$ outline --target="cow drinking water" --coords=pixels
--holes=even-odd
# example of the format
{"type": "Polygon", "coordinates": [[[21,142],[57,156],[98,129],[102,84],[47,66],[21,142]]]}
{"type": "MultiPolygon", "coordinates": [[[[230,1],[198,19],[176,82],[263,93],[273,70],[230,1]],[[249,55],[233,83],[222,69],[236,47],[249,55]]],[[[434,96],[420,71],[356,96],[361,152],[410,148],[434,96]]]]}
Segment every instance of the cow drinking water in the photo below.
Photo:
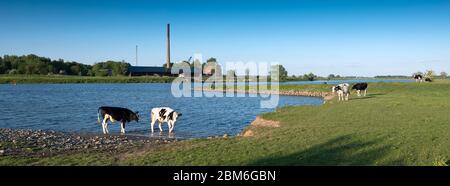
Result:
{"type": "Polygon", "coordinates": [[[173,131],[175,123],[176,122],[178,117],[183,115],[180,113],[178,113],[172,109],[168,107],[162,107],[158,108],[153,108],[151,111],[151,128],[152,134],[154,131],[154,125],[156,121],[158,121],[160,130],[162,133],[162,128],[161,126],[163,122],[167,122],[167,123],[169,127],[169,133],[171,133],[173,131]]]}
{"type": "Polygon", "coordinates": [[[98,108],[98,121],[100,124],[100,119],[103,118],[102,126],[104,135],[109,133],[108,128],[108,120],[112,122],[113,124],[116,120],[117,121],[121,122],[121,133],[125,133],[125,129],[126,123],[130,122],[134,120],[138,123],[139,117],[138,112],[134,112],[126,108],[114,107],[109,107],[103,106],[98,108]]]}

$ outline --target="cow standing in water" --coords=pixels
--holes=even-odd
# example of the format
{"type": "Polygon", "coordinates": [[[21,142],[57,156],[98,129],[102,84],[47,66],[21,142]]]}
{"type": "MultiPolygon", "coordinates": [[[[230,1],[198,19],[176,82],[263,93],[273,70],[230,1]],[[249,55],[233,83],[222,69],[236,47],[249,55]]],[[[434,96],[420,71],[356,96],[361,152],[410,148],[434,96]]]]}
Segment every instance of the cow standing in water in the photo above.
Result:
{"type": "Polygon", "coordinates": [[[126,123],[130,122],[134,120],[138,123],[139,117],[138,112],[134,112],[126,108],[114,107],[110,107],[102,106],[104,107],[99,107],[98,112],[98,122],[100,123],[101,118],[103,118],[102,126],[104,135],[109,133],[108,128],[108,119],[112,122],[118,121],[121,122],[121,133],[125,133],[125,129],[126,123]]]}
{"type": "Polygon", "coordinates": [[[162,128],[161,126],[163,122],[167,122],[167,123],[169,127],[169,133],[171,133],[173,131],[175,123],[176,122],[178,117],[182,116],[182,114],[180,113],[178,113],[172,109],[168,107],[162,107],[158,108],[153,108],[151,111],[151,128],[152,134],[154,131],[154,125],[157,120],[159,124],[160,133],[161,131],[162,133],[162,128]]]}

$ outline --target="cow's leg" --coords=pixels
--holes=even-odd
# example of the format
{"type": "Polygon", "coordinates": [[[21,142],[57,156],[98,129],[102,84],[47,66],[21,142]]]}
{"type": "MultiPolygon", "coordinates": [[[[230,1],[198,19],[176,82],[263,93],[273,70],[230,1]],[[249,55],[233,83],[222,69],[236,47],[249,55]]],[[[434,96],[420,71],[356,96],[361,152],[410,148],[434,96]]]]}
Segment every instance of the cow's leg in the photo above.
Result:
{"type": "Polygon", "coordinates": [[[357,94],[359,98],[361,95],[361,90],[357,90],[357,94]]]}
{"type": "Polygon", "coordinates": [[[171,133],[174,129],[174,127],[175,123],[176,122],[172,121],[171,128],[171,133]]]}
{"type": "Polygon", "coordinates": [[[107,121],[105,124],[106,135],[107,134],[109,134],[108,125],[107,121]]]}
{"type": "Polygon", "coordinates": [[[107,123],[108,117],[105,117],[103,120],[102,125],[104,135],[105,134],[107,134],[107,123]]]}
{"type": "Polygon", "coordinates": [[[159,123],[159,128],[161,133],[163,131],[162,128],[162,122],[157,122],[159,123]]]}
{"type": "Polygon", "coordinates": [[[105,124],[106,123],[102,122],[102,126],[103,134],[106,134],[106,131],[105,124]]]}
{"type": "Polygon", "coordinates": [[[366,96],[367,92],[367,88],[365,91],[364,89],[364,96],[366,96]]]}
{"type": "Polygon", "coordinates": [[[154,125],[156,121],[156,119],[155,121],[152,117],[151,126],[151,131],[153,134],[154,130],[154,125]]]}
{"type": "Polygon", "coordinates": [[[171,133],[173,129],[173,125],[172,121],[168,121],[169,131],[169,133],[171,133]]]}
{"type": "Polygon", "coordinates": [[[124,135],[125,131],[125,122],[122,122],[121,125],[121,133],[123,133],[124,135]]]}

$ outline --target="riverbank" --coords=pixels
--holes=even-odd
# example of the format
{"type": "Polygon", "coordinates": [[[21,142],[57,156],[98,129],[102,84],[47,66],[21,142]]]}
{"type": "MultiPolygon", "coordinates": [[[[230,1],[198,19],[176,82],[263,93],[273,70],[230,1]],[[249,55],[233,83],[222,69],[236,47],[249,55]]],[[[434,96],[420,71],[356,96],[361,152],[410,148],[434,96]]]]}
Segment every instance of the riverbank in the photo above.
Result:
{"type": "Polygon", "coordinates": [[[30,84],[56,84],[79,83],[171,83],[176,77],[172,77],[146,76],[138,76],[134,77],[122,76],[97,77],[91,76],[79,76],[57,75],[28,75],[30,76],[24,75],[0,75],[0,84],[25,84],[23,83],[30,84]]]}
{"type": "Polygon", "coordinates": [[[176,141],[176,139],[161,139],[135,136],[121,135],[104,135],[84,134],[66,133],[51,131],[20,129],[8,129],[0,128],[0,157],[20,157],[29,159],[38,158],[42,158],[58,156],[66,156],[74,154],[91,153],[113,153],[113,154],[129,152],[130,150],[142,148],[148,146],[156,146],[171,143],[176,141]]]}
{"type": "Polygon", "coordinates": [[[197,91],[216,92],[224,92],[222,93],[229,92],[235,93],[252,94],[261,94],[291,96],[295,96],[316,97],[320,97],[325,100],[323,101],[325,102],[333,99],[335,95],[330,92],[324,92],[326,91],[321,92],[319,91],[315,92],[311,91],[293,90],[295,89],[287,90],[283,90],[275,89],[277,90],[259,89],[255,89],[255,87],[245,87],[245,89],[242,85],[242,87],[237,87],[237,89],[222,89],[222,90],[207,88],[199,89],[201,88],[193,89],[197,91]]]}
{"type": "MultiPolygon", "coordinates": [[[[338,102],[335,98],[320,106],[291,106],[280,108],[273,112],[263,114],[258,116],[265,121],[273,121],[274,127],[256,127],[251,130],[253,134],[246,137],[242,136],[222,138],[184,140],[166,144],[129,149],[128,152],[122,152],[113,154],[103,151],[96,152],[55,155],[37,159],[19,156],[0,156],[0,165],[448,165],[450,161],[450,141],[447,134],[450,129],[448,110],[450,110],[450,80],[438,80],[432,83],[370,83],[368,95],[364,97],[357,97],[353,94],[349,102],[338,102]]],[[[322,92],[328,91],[330,85],[280,85],[279,90],[322,92]]]]}

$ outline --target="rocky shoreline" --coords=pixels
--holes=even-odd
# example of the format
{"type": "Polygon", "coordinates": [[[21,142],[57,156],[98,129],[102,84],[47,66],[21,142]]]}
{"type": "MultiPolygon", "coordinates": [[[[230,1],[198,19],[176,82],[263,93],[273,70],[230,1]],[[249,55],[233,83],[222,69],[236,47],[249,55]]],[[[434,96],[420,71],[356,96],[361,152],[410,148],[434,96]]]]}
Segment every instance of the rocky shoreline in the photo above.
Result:
{"type": "Polygon", "coordinates": [[[88,135],[78,134],[39,130],[21,129],[0,129],[0,157],[5,156],[43,157],[62,154],[67,154],[83,152],[109,152],[113,153],[118,152],[126,152],[130,149],[140,147],[151,146],[171,143],[178,140],[174,139],[164,139],[144,137],[123,135],[88,135]]]}

